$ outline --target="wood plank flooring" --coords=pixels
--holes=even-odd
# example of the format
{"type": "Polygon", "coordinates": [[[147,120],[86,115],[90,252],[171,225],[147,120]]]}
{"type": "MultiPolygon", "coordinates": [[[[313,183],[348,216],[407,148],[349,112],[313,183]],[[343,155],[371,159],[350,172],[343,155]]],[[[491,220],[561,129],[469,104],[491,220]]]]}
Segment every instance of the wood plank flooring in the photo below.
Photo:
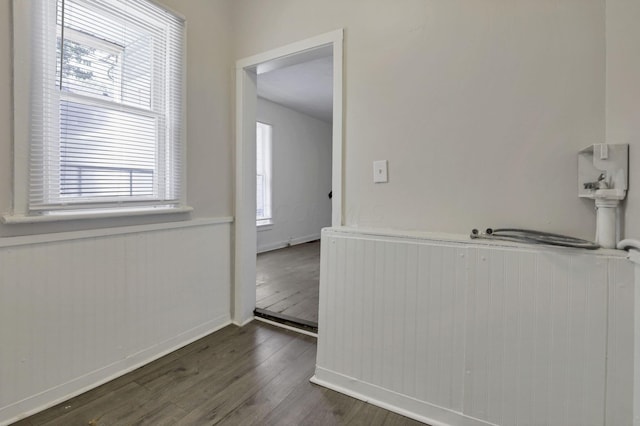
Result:
{"type": "Polygon", "coordinates": [[[319,278],[320,256],[320,240],[258,254],[257,259],[256,294],[256,307],[303,320],[312,322],[317,324],[318,316],[319,278]]]}
{"type": "Polygon", "coordinates": [[[286,425],[420,425],[421,423],[310,383],[315,364],[316,342],[313,338],[255,321],[244,327],[229,326],[113,381],[19,422],[17,426],[56,425],[74,426],[141,425],[286,425]]]}

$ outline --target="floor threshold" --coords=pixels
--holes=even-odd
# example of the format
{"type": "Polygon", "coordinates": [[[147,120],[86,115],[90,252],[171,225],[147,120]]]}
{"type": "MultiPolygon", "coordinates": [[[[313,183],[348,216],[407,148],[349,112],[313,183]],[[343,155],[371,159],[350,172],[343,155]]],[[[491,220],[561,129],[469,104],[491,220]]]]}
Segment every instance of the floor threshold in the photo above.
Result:
{"type": "Polygon", "coordinates": [[[279,323],[304,330],[317,334],[318,329],[318,325],[316,322],[310,321],[271,311],[264,309],[256,308],[254,311],[254,315],[257,317],[263,318],[279,323]]]}

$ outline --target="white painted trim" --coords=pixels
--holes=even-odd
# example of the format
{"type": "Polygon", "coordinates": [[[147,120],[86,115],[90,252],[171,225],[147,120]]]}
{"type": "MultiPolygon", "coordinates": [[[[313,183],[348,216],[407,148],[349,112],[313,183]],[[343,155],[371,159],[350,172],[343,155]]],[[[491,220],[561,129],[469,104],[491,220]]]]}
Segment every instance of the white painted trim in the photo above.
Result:
{"type": "Polygon", "coordinates": [[[26,245],[93,238],[138,233],[202,226],[229,224],[233,222],[233,217],[222,217],[218,218],[206,218],[187,221],[173,222],[132,226],[117,227],[111,228],[45,234],[40,234],[29,236],[5,237],[0,238],[0,248],[26,245]]]}
{"type": "Polygon", "coordinates": [[[232,325],[233,324],[239,327],[243,327],[252,322],[255,318],[253,315],[252,317],[251,317],[247,319],[242,323],[238,323],[234,321],[232,321],[232,325]]]}
{"type": "Polygon", "coordinates": [[[290,245],[288,241],[279,241],[281,242],[272,243],[260,246],[257,247],[257,253],[263,253],[280,249],[284,248],[290,245]]]}
{"type": "MultiPolygon", "coordinates": [[[[628,252],[628,259],[634,263],[634,273],[635,277],[634,284],[634,331],[633,378],[633,385],[632,396],[633,406],[632,421],[633,426],[640,426],[640,250],[637,243],[628,252]]],[[[636,240],[631,240],[636,243],[636,240]]]]}
{"type": "Polygon", "coordinates": [[[331,32],[297,42],[236,61],[236,145],[235,232],[233,312],[234,323],[242,323],[251,317],[255,304],[255,255],[257,251],[255,215],[255,140],[255,108],[257,100],[256,69],[262,63],[302,53],[328,45],[332,45],[334,69],[333,101],[332,208],[332,226],[341,226],[343,219],[342,191],[343,179],[343,74],[343,30],[339,29],[331,32]]]}
{"type": "Polygon", "coordinates": [[[313,337],[317,339],[317,334],[309,331],[294,327],[284,324],[269,320],[265,318],[259,317],[255,317],[255,320],[280,328],[299,333],[305,335],[313,337]]]}
{"type": "Polygon", "coordinates": [[[257,253],[262,253],[279,249],[284,248],[289,246],[293,246],[319,240],[321,237],[320,233],[306,236],[289,240],[272,243],[260,246],[259,245],[257,249],[257,253]]]}
{"type": "Polygon", "coordinates": [[[290,66],[299,64],[303,62],[308,62],[327,57],[332,55],[332,46],[328,44],[325,46],[297,53],[293,55],[281,57],[280,58],[259,64],[256,69],[258,75],[290,66]]]}
{"type": "Polygon", "coordinates": [[[635,268],[635,278],[634,287],[635,287],[634,308],[634,372],[632,400],[633,400],[633,426],[640,426],[640,266],[636,264],[635,268]]]}
{"type": "Polygon", "coordinates": [[[257,66],[263,63],[293,55],[323,46],[342,42],[343,38],[343,29],[338,29],[333,31],[299,41],[267,51],[245,58],[241,59],[236,62],[236,69],[245,69],[257,66]]]}
{"type": "Polygon", "coordinates": [[[189,206],[178,206],[180,207],[158,208],[124,209],[118,210],[94,212],[79,210],[77,212],[69,213],[38,215],[16,214],[6,214],[1,217],[3,223],[8,225],[15,224],[43,223],[48,222],[60,222],[72,220],[95,219],[111,218],[135,216],[150,216],[164,214],[181,214],[193,211],[193,208],[189,206]]]}
{"type": "Polygon", "coordinates": [[[432,426],[497,426],[497,425],[469,417],[461,413],[411,398],[401,394],[322,368],[316,366],[316,374],[310,378],[310,382],[352,397],[432,426]],[[418,411],[428,413],[425,415],[416,414],[418,411]],[[382,401],[392,401],[392,404],[382,401]]]}
{"type": "Polygon", "coordinates": [[[273,229],[274,224],[272,223],[268,223],[270,224],[257,225],[257,232],[264,232],[273,229]]]}
{"type": "Polygon", "coordinates": [[[257,245],[256,208],[256,183],[255,174],[256,150],[255,143],[256,133],[255,129],[257,97],[257,76],[253,70],[238,68],[236,72],[236,151],[235,207],[234,260],[234,286],[232,294],[232,316],[234,323],[242,324],[252,317],[255,306],[256,249],[257,245]]]}
{"type": "Polygon", "coordinates": [[[335,227],[344,225],[343,206],[343,174],[344,170],[343,165],[343,60],[343,32],[341,29],[338,34],[334,34],[333,49],[333,110],[332,133],[332,221],[331,225],[335,227]]]}
{"type": "Polygon", "coordinates": [[[28,172],[30,117],[30,93],[31,57],[27,52],[31,51],[30,35],[34,34],[31,23],[34,3],[14,0],[12,4],[13,15],[12,20],[12,30],[13,42],[12,51],[13,103],[13,158],[12,211],[24,214],[27,210],[27,198],[29,177],[28,172]]]}
{"type": "Polygon", "coordinates": [[[179,195],[180,197],[180,205],[184,206],[188,205],[187,197],[188,191],[188,172],[187,168],[188,158],[188,140],[189,135],[187,122],[188,86],[188,81],[187,77],[188,71],[188,59],[187,55],[188,49],[188,37],[189,31],[188,26],[188,22],[184,16],[176,13],[170,9],[167,9],[168,12],[181,19],[183,24],[182,41],[182,74],[180,92],[181,90],[181,114],[180,119],[181,133],[181,137],[179,141],[180,151],[180,179],[179,186],[181,186],[179,195]]]}
{"type": "Polygon", "coordinates": [[[462,245],[466,247],[497,247],[514,248],[531,251],[544,251],[567,254],[574,254],[592,256],[617,257],[622,258],[626,257],[626,252],[622,250],[608,249],[587,250],[575,248],[554,246],[541,244],[531,244],[499,240],[471,239],[468,235],[443,233],[420,231],[410,231],[387,229],[343,227],[338,227],[324,228],[321,232],[339,236],[346,236],[350,238],[368,237],[372,236],[383,241],[405,241],[409,240],[424,241],[449,245],[462,245]]]}
{"type": "Polygon", "coordinates": [[[0,426],[8,425],[12,423],[53,406],[97,387],[162,357],[221,329],[231,324],[229,316],[224,315],[217,318],[158,344],[148,348],[133,355],[122,359],[112,364],[89,373],[36,395],[27,398],[0,410],[0,418],[12,416],[7,422],[0,422],[0,426]],[[33,406],[39,407],[34,409],[28,408],[33,406]]]}

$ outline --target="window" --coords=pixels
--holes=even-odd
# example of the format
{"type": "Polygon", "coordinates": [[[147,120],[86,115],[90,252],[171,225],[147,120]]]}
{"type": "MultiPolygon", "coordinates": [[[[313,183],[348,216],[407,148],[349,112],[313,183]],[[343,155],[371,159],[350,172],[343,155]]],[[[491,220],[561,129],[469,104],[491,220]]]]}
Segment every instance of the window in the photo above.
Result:
{"type": "Polygon", "coordinates": [[[256,172],[257,177],[256,186],[257,203],[256,220],[258,226],[272,224],[271,173],[272,126],[258,122],[256,133],[256,157],[257,161],[256,172]]]}
{"type": "Polygon", "coordinates": [[[16,71],[16,150],[26,155],[16,155],[16,179],[18,196],[13,209],[27,215],[52,214],[57,212],[159,208],[171,209],[184,205],[182,186],[182,98],[184,21],[148,0],[14,0],[16,71]],[[23,111],[29,118],[25,124],[18,117],[23,111]]]}

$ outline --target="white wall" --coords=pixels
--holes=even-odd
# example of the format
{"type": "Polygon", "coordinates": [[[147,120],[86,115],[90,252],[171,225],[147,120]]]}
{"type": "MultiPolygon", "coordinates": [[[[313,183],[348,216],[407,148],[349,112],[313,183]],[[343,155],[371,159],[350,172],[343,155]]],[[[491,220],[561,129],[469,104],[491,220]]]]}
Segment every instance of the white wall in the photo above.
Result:
{"type": "Polygon", "coordinates": [[[342,27],[345,31],[345,175],[345,225],[467,233],[474,227],[518,226],[565,233],[579,237],[594,238],[595,214],[592,203],[578,199],[576,192],[577,151],[590,144],[605,140],[605,2],[601,0],[525,1],[411,0],[324,0],[273,0],[266,2],[241,0],[233,1],[235,58],[242,58],[342,27]],[[389,184],[372,184],[372,160],[389,159],[389,184]]]}
{"type": "Polygon", "coordinates": [[[331,225],[331,201],[327,195],[331,191],[332,125],[261,98],[259,98],[257,108],[257,120],[273,126],[272,140],[273,202],[273,226],[258,229],[258,252],[283,247],[290,242],[294,244],[319,239],[321,229],[331,225]]]}
{"type": "Polygon", "coordinates": [[[630,143],[630,177],[628,197],[626,203],[626,235],[630,238],[640,238],[640,48],[640,2],[633,0],[606,0],[606,64],[607,68],[606,139],[608,143],[630,143]]]}

